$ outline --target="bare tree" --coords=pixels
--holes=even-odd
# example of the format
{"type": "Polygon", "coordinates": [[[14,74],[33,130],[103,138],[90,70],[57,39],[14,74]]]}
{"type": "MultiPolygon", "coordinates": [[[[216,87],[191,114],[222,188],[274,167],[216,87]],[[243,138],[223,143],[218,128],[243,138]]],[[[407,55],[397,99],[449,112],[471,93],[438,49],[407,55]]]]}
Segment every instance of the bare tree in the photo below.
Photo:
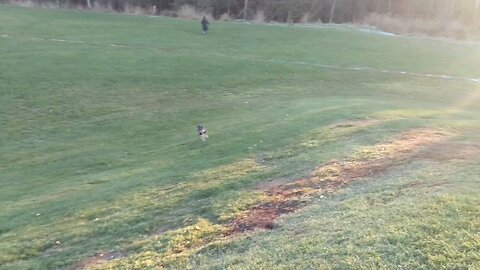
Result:
{"type": "Polygon", "coordinates": [[[331,6],[329,19],[329,23],[332,23],[334,18],[335,11],[337,2],[337,0],[331,0],[331,6]]]}
{"type": "Polygon", "coordinates": [[[245,20],[247,19],[248,3],[249,0],[245,0],[244,2],[244,6],[243,19],[245,20]]]}
{"type": "Polygon", "coordinates": [[[388,0],[387,11],[388,14],[392,15],[393,13],[392,4],[392,0],[388,0]]]}
{"type": "MultiPolygon", "coordinates": [[[[58,7],[73,6],[82,6],[86,8],[92,8],[96,5],[110,7],[114,10],[123,11],[126,5],[148,7],[156,6],[158,11],[163,10],[172,10],[177,9],[184,5],[192,5],[201,10],[213,12],[215,17],[227,12],[232,16],[239,16],[246,21],[253,10],[263,10],[267,19],[284,22],[293,20],[297,21],[307,13],[312,19],[332,23],[344,23],[362,19],[370,13],[385,14],[392,17],[403,17],[407,19],[421,19],[447,22],[451,20],[455,20],[463,23],[467,26],[480,25],[480,0],[29,0],[35,2],[50,2],[58,7]]],[[[0,0],[4,2],[9,0],[0,0]]]]}
{"type": "Polygon", "coordinates": [[[450,1],[449,14],[448,18],[450,19],[454,17],[455,16],[456,8],[457,0],[448,0],[450,1]]]}

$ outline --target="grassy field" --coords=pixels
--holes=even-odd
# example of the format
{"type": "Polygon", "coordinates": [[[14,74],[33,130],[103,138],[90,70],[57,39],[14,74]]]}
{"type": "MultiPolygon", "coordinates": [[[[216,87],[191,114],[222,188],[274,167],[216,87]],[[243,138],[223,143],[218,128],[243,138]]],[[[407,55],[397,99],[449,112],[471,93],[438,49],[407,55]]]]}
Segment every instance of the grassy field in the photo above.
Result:
{"type": "Polygon", "coordinates": [[[308,28],[212,22],[210,34],[202,35],[197,21],[60,10],[23,9],[0,4],[0,269],[159,269],[480,269],[480,83],[472,81],[480,75],[480,51],[479,46],[438,40],[388,36],[339,27],[308,28]],[[234,230],[265,207],[281,205],[288,214],[274,214],[272,226],[251,225],[249,231],[234,230]],[[206,124],[211,139],[202,144],[195,131],[198,123],[206,124]],[[287,211],[285,204],[294,202],[295,206],[287,211]]]}

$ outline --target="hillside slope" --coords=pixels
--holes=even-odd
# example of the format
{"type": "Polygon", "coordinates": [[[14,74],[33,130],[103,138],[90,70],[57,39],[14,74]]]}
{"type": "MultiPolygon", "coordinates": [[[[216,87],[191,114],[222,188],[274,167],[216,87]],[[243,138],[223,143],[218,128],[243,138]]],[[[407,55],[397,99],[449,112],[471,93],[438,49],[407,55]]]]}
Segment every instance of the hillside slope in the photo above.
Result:
{"type": "Polygon", "coordinates": [[[142,17],[60,10],[26,9],[0,5],[0,204],[0,269],[126,268],[265,269],[319,268],[330,269],[477,269],[480,249],[479,206],[480,84],[474,80],[480,73],[480,50],[472,45],[452,44],[433,40],[383,36],[349,29],[281,27],[212,22],[210,34],[202,36],[199,22],[155,17],[142,17]],[[196,124],[207,125],[210,140],[202,145],[196,133],[196,124]]]}

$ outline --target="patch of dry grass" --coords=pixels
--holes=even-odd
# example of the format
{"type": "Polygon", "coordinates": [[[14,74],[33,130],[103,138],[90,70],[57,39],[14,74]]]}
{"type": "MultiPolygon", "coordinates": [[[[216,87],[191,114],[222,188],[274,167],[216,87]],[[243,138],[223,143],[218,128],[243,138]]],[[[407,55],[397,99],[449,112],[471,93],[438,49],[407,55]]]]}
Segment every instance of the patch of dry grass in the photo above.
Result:
{"type": "MultiPolygon", "coordinates": [[[[301,179],[291,183],[269,187],[266,191],[244,192],[217,206],[215,211],[220,223],[216,224],[204,219],[200,219],[195,224],[161,234],[145,240],[137,241],[129,246],[136,251],[127,258],[101,265],[94,265],[102,269],[121,268],[135,269],[164,267],[172,264],[177,265],[188,264],[188,257],[202,249],[216,243],[232,240],[228,237],[241,235],[247,231],[251,231],[259,229],[275,229],[278,216],[293,212],[307,204],[310,197],[336,193],[352,182],[365,177],[371,177],[387,171],[407,157],[417,152],[419,148],[431,147],[444,140],[451,134],[441,130],[419,129],[409,131],[394,137],[387,141],[363,148],[349,157],[342,161],[335,161],[322,165],[315,169],[307,179],[301,179]]],[[[264,168],[253,160],[248,159],[231,164],[221,166],[196,173],[193,177],[198,181],[226,181],[225,177],[239,178],[264,168]]],[[[330,128],[340,128],[363,127],[378,123],[373,120],[338,123],[330,128]]],[[[386,195],[380,198],[372,197],[369,201],[382,203],[386,195]]]]}
{"type": "Polygon", "coordinates": [[[362,148],[358,152],[354,154],[354,159],[365,162],[368,162],[388,158],[395,158],[399,156],[417,151],[419,148],[432,145],[446,139],[448,133],[440,130],[434,130],[425,129],[421,130],[416,130],[404,133],[388,142],[378,144],[374,146],[362,148]]]}
{"type": "Polygon", "coordinates": [[[377,125],[383,123],[383,120],[371,119],[362,119],[358,120],[340,122],[335,124],[327,127],[323,127],[313,131],[312,133],[306,136],[301,143],[301,146],[308,147],[308,148],[321,146],[322,145],[338,138],[346,136],[367,128],[371,126],[377,125]]]}
{"type": "Polygon", "coordinates": [[[273,199],[266,194],[262,192],[247,192],[245,191],[239,195],[231,198],[227,202],[223,202],[214,206],[217,216],[220,221],[225,222],[230,220],[241,215],[247,211],[252,207],[259,204],[271,201],[273,199]]]}
{"type": "Polygon", "coordinates": [[[235,163],[219,166],[214,168],[208,169],[194,173],[193,177],[198,180],[200,186],[209,186],[214,183],[223,183],[249,175],[249,174],[263,171],[267,168],[259,164],[253,159],[246,159],[235,163]]]}
{"type": "Polygon", "coordinates": [[[86,265],[85,269],[157,269],[162,268],[170,263],[185,260],[190,255],[209,244],[215,241],[221,240],[228,229],[224,225],[214,224],[205,219],[199,219],[195,224],[151,238],[144,240],[138,241],[131,246],[142,251],[126,258],[112,261],[104,264],[86,265]]]}

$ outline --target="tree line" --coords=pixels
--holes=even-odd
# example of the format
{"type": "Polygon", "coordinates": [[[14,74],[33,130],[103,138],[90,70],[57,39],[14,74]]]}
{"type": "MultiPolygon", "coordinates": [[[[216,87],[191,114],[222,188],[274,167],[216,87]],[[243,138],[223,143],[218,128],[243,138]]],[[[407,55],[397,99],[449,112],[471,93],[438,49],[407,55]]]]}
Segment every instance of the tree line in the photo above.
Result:
{"type": "Polygon", "coordinates": [[[289,22],[319,22],[344,23],[360,21],[368,15],[373,13],[387,16],[414,19],[459,21],[466,24],[479,24],[480,10],[480,0],[28,0],[40,4],[51,4],[60,7],[93,8],[100,7],[120,12],[124,11],[129,7],[136,7],[151,10],[158,14],[172,14],[183,6],[190,5],[203,12],[210,13],[216,19],[227,13],[231,19],[255,19],[260,13],[264,21],[289,22]]]}

